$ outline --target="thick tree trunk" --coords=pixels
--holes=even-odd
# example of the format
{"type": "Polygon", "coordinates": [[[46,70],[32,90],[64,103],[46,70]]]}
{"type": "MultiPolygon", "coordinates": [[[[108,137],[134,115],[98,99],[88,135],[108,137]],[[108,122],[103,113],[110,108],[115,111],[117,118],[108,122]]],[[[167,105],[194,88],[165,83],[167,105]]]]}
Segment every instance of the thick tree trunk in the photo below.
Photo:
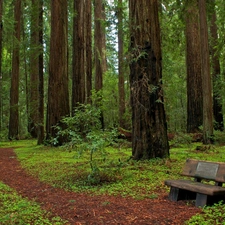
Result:
{"type": "Polygon", "coordinates": [[[31,48],[30,57],[30,80],[29,103],[28,101],[29,107],[28,130],[33,138],[36,138],[37,136],[38,113],[38,104],[39,98],[38,94],[39,76],[39,54],[40,54],[38,50],[39,46],[39,0],[32,0],[31,21],[31,43],[30,50],[31,48]]]}
{"type": "Polygon", "coordinates": [[[132,118],[132,152],[133,158],[137,160],[144,159],[149,159],[158,157],[163,158],[169,156],[169,147],[167,135],[167,128],[163,101],[162,80],[162,65],[161,61],[162,59],[161,50],[160,31],[158,13],[158,4],[157,0],[130,0],[129,2],[131,33],[131,49],[132,60],[130,64],[130,74],[132,118]]]}
{"type": "Polygon", "coordinates": [[[212,69],[213,87],[213,111],[215,123],[214,126],[215,130],[218,130],[223,131],[224,129],[223,115],[222,108],[222,104],[221,94],[218,92],[221,90],[218,90],[220,86],[221,79],[219,78],[221,77],[220,74],[221,73],[220,68],[219,56],[217,52],[216,53],[216,48],[218,40],[217,28],[216,21],[216,12],[214,8],[214,12],[212,16],[210,30],[212,39],[210,43],[211,43],[211,47],[212,65],[212,69]]]}
{"type": "MultiPolygon", "coordinates": [[[[60,121],[64,116],[68,116],[70,112],[69,109],[68,76],[68,32],[67,9],[67,1],[55,0],[51,0],[51,28],[50,51],[49,76],[48,91],[47,121],[46,128],[47,135],[46,139],[48,140],[57,136],[57,130],[53,127],[59,124],[61,127],[60,121]]],[[[61,145],[65,141],[64,137],[59,137],[57,145],[61,145]]]]}
{"type": "Polygon", "coordinates": [[[186,56],[187,78],[187,132],[192,133],[199,132],[200,128],[203,123],[203,105],[202,86],[201,63],[200,40],[199,34],[200,30],[199,23],[199,16],[198,5],[197,0],[187,0],[185,7],[186,35],[186,56]]]}
{"type": "Polygon", "coordinates": [[[124,42],[123,23],[123,2],[124,1],[120,0],[118,2],[118,46],[119,64],[119,80],[118,84],[119,96],[119,123],[120,127],[125,128],[126,128],[125,120],[124,115],[125,117],[125,97],[124,78],[124,42]]]}
{"type": "Polygon", "coordinates": [[[75,14],[73,24],[74,22],[73,35],[73,67],[72,90],[72,106],[73,110],[78,104],[83,104],[91,101],[90,96],[91,96],[92,82],[92,42],[91,11],[92,9],[91,0],[82,1],[78,0],[74,0],[74,8],[75,14]]]}
{"type": "MultiPolygon", "coordinates": [[[[105,29],[105,24],[104,26],[105,18],[105,9],[104,4],[102,0],[94,0],[94,20],[95,30],[94,34],[95,52],[95,88],[96,92],[98,92],[102,90],[103,86],[103,75],[106,71],[107,69],[106,56],[106,50],[105,29]]],[[[104,122],[103,113],[101,113],[101,120],[102,128],[104,128],[104,122]]],[[[101,102],[97,103],[100,104],[100,103],[101,102]]]]}
{"type": "Polygon", "coordinates": [[[13,139],[19,139],[19,109],[18,105],[19,101],[19,75],[20,55],[20,36],[21,16],[21,0],[17,0],[15,1],[14,10],[15,25],[14,32],[14,38],[12,60],[12,74],[11,79],[10,100],[10,109],[9,128],[8,137],[10,140],[13,139]]]}
{"type": "Polygon", "coordinates": [[[200,25],[200,29],[201,51],[201,66],[202,76],[203,98],[203,142],[204,144],[208,144],[212,142],[213,134],[213,113],[212,92],[212,88],[210,72],[209,48],[208,43],[208,28],[207,23],[206,8],[206,4],[205,0],[199,0],[199,5],[200,25]]]}

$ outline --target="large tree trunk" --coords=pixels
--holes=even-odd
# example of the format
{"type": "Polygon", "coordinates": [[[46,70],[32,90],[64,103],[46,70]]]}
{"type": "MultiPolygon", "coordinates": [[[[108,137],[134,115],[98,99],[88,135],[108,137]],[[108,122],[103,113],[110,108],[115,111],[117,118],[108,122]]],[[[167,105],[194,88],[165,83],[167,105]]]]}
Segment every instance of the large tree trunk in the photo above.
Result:
{"type": "Polygon", "coordinates": [[[200,29],[201,51],[201,66],[202,76],[203,98],[203,142],[204,144],[208,144],[212,142],[213,134],[213,113],[212,92],[212,88],[210,72],[209,48],[208,43],[208,28],[207,23],[206,8],[206,4],[205,0],[199,0],[199,5],[200,25],[200,29]]]}
{"type": "Polygon", "coordinates": [[[39,94],[38,111],[38,123],[37,127],[38,133],[38,137],[37,144],[43,144],[44,140],[44,78],[43,65],[44,67],[43,58],[43,0],[39,0],[39,45],[40,49],[39,56],[39,81],[38,90],[39,94]]]}
{"type": "Polygon", "coordinates": [[[28,126],[28,130],[32,137],[35,138],[37,137],[38,112],[38,104],[39,98],[38,94],[39,76],[39,45],[39,0],[32,0],[31,21],[31,36],[30,57],[30,83],[29,100],[28,105],[29,103],[29,109],[28,126]]]}
{"type": "Polygon", "coordinates": [[[199,132],[200,128],[203,122],[203,111],[202,105],[203,107],[202,85],[201,64],[200,39],[199,34],[200,30],[199,23],[199,16],[198,5],[197,0],[186,0],[185,10],[186,32],[186,57],[187,79],[187,132],[192,133],[199,132]]]}
{"type": "Polygon", "coordinates": [[[10,100],[10,109],[9,128],[8,137],[10,140],[13,139],[18,139],[19,137],[19,109],[18,105],[19,101],[19,75],[20,55],[20,36],[21,16],[21,0],[17,0],[15,1],[14,10],[14,16],[15,20],[14,35],[13,49],[12,60],[12,72],[11,79],[10,100]]]}
{"type": "Polygon", "coordinates": [[[125,97],[124,78],[124,42],[123,23],[123,2],[124,1],[120,0],[118,2],[118,46],[119,64],[119,80],[118,84],[119,96],[119,123],[120,127],[125,128],[126,128],[125,120],[124,115],[125,117],[125,97]]]}
{"type": "Polygon", "coordinates": [[[74,11],[76,12],[74,16],[74,22],[73,20],[74,25],[73,32],[73,67],[72,90],[72,108],[74,109],[78,104],[82,104],[90,102],[91,91],[92,87],[92,51],[91,46],[92,48],[91,15],[91,11],[92,7],[91,4],[91,0],[83,1],[78,0],[74,0],[74,11]]]}
{"type": "MultiPolygon", "coordinates": [[[[49,140],[53,137],[54,139],[57,135],[57,130],[53,127],[57,125],[57,124],[61,125],[60,120],[65,116],[69,116],[69,104],[68,81],[68,32],[67,5],[67,1],[55,0],[51,0],[51,28],[50,51],[49,76],[48,91],[47,121],[46,128],[47,135],[46,139],[49,140]]],[[[65,141],[64,137],[59,137],[57,145],[61,145],[65,141]]]]}
{"type": "Polygon", "coordinates": [[[129,2],[131,33],[131,49],[132,60],[130,64],[130,74],[132,118],[132,152],[133,158],[137,160],[144,159],[149,159],[158,157],[163,158],[169,156],[169,147],[167,135],[167,130],[164,106],[163,102],[162,79],[162,63],[160,31],[158,13],[158,4],[157,0],[130,0],[129,2]]]}
{"type": "MultiPolygon", "coordinates": [[[[95,88],[96,92],[100,92],[102,90],[103,86],[103,76],[107,69],[106,56],[106,50],[105,29],[105,23],[104,25],[105,19],[105,8],[104,4],[102,0],[94,0],[94,23],[95,27],[94,36],[95,49],[94,53],[95,63],[95,88]]],[[[101,120],[102,128],[104,128],[104,122],[103,113],[101,113],[101,120]]],[[[100,105],[100,102],[96,103],[100,105]]]]}
{"type": "Polygon", "coordinates": [[[72,88],[72,109],[74,109],[77,105],[78,104],[84,104],[85,102],[85,83],[84,52],[85,47],[84,38],[84,1],[76,0],[74,0],[74,13],[75,11],[74,19],[73,40],[73,67],[72,88]]]}
{"type": "Polygon", "coordinates": [[[211,35],[211,48],[212,64],[212,68],[213,88],[213,111],[215,123],[214,126],[215,130],[218,130],[223,131],[224,129],[223,115],[222,108],[222,101],[220,91],[220,87],[221,79],[220,72],[221,74],[220,67],[219,56],[216,50],[218,39],[217,29],[216,18],[216,12],[214,7],[214,12],[212,16],[210,29],[211,35]]]}

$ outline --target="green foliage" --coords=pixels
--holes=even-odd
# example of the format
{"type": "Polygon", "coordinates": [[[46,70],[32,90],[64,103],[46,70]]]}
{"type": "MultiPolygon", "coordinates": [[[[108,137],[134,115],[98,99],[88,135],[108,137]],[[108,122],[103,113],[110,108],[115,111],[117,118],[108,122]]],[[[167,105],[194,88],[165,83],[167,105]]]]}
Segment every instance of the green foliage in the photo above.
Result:
{"type": "MultiPolygon", "coordinates": [[[[225,147],[220,144],[224,139],[222,133],[218,136],[216,132],[216,139],[218,144],[206,151],[199,151],[195,149],[202,143],[195,143],[189,144],[180,137],[182,143],[178,143],[176,148],[171,148],[170,153],[170,159],[155,159],[148,161],[135,161],[131,159],[131,148],[122,148],[117,145],[105,147],[101,140],[97,145],[89,146],[88,149],[84,150],[88,144],[83,144],[83,153],[71,148],[69,152],[63,148],[55,148],[43,146],[36,146],[35,141],[21,141],[2,143],[2,146],[25,146],[20,147],[15,150],[22,165],[29,173],[37,177],[42,181],[54,186],[69,190],[80,192],[86,192],[97,195],[101,194],[118,195],[125,197],[130,196],[136,199],[156,198],[162,193],[169,192],[169,188],[163,184],[166,179],[177,179],[181,178],[181,174],[182,168],[187,158],[190,158],[213,161],[225,161],[224,151],[225,147]],[[90,167],[90,151],[92,146],[95,156],[93,159],[93,171],[90,167]],[[96,153],[94,149],[100,149],[96,153]]],[[[222,217],[220,214],[225,207],[219,204],[214,206],[211,211],[206,211],[207,213],[198,215],[202,222],[200,224],[206,224],[208,219],[212,220],[218,216],[218,222],[222,217]]],[[[92,137],[90,132],[90,141],[98,141],[96,136],[92,137]]],[[[198,220],[195,218],[191,224],[198,224],[193,222],[198,220]]],[[[108,139],[108,143],[112,142],[108,139]]]]}
{"type": "Polygon", "coordinates": [[[4,225],[15,224],[22,225],[26,224],[43,225],[49,225],[53,224],[58,225],[66,224],[66,221],[64,221],[60,218],[59,217],[55,217],[51,218],[51,215],[45,211],[43,211],[39,205],[26,199],[24,199],[18,195],[15,191],[7,186],[1,182],[0,183],[0,197],[1,201],[0,206],[0,224],[4,225]]]}
{"type": "Polygon", "coordinates": [[[148,161],[144,161],[136,162],[131,159],[131,149],[118,146],[106,146],[105,142],[111,143],[111,139],[103,137],[93,136],[90,132],[89,143],[83,143],[82,147],[68,150],[64,148],[52,148],[40,146],[33,144],[27,147],[16,149],[19,158],[23,166],[32,174],[39,177],[43,181],[55,186],[76,191],[86,191],[98,194],[104,193],[105,194],[129,196],[140,199],[156,195],[161,191],[168,191],[168,188],[163,185],[165,179],[181,178],[180,173],[187,158],[191,158],[214,161],[225,161],[223,146],[217,146],[206,151],[197,151],[195,147],[201,145],[201,143],[194,143],[190,144],[184,143],[175,148],[171,148],[171,152],[170,159],[156,159],[148,161]],[[91,157],[92,150],[92,169],[90,165],[91,157]],[[105,141],[100,139],[105,138],[105,141]]]}
{"type": "Polygon", "coordinates": [[[101,182],[101,172],[98,166],[98,162],[95,161],[95,157],[96,153],[98,158],[99,156],[105,160],[106,158],[105,148],[110,145],[114,143],[118,135],[116,130],[108,131],[102,131],[101,126],[100,118],[101,110],[93,105],[87,104],[82,104],[74,110],[74,117],[66,117],[62,119],[61,123],[65,125],[66,129],[62,129],[62,126],[57,126],[58,132],[57,137],[52,140],[53,144],[57,144],[58,137],[62,136],[66,136],[69,141],[63,145],[67,150],[75,149],[80,157],[82,157],[84,152],[86,152],[89,154],[89,158],[88,162],[90,166],[91,170],[87,177],[87,182],[91,184],[97,184],[101,182]]]}
{"type": "Polygon", "coordinates": [[[101,113],[100,109],[94,106],[95,105],[85,104],[80,104],[74,111],[74,116],[68,117],[63,118],[59,126],[56,126],[58,133],[57,137],[52,140],[52,145],[56,145],[60,136],[67,136],[68,142],[69,143],[65,143],[65,146],[69,147],[73,147],[78,145],[85,141],[86,137],[89,132],[92,132],[97,131],[101,129],[100,117],[100,113],[101,113]],[[64,126],[61,125],[63,124],[64,126]]]}
{"type": "Polygon", "coordinates": [[[209,225],[216,224],[214,225],[224,224],[225,219],[225,215],[224,213],[225,209],[225,205],[223,201],[222,201],[217,204],[214,204],[214,206],[206,207],[203,208],[203,212],[192,217],[186,224],[191,225],[209,225]]]}
{"type": "Polygon", "coordinates": [[[182,132],[186,131],[186,112],[187,114],[186,105],[187,105],[186,98],[186,79],[185,44],[185,33],[184,35],[185,26],[183,18],[183,7],[179,6],[180,1],[176,1],[170,2],[166,1],[162,1],[163,7],[161,18],[162,49],[162,68],[163,84],[164,94],[165,108],[167,117],[168,129],[171,132],[182,132]]]}

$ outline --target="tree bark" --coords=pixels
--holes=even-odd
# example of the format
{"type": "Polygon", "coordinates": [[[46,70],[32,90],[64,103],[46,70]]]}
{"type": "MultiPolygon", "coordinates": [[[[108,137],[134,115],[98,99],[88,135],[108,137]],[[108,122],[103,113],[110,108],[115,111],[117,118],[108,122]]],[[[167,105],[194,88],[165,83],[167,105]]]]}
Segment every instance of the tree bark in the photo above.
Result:
{"type": "Polygon", "coordinates": [[[92,30],[91,23],[91,11],[92,9],[91,0],[82,1],[78,0],[74,0],[74,8],[75,14],[73,20],[73,67],[72,90],[72,106],[73,110],[78,104],[83,104],[91,101],[92,78],[92,35],[91,28],[92,30]]]}
{"type": "MultiPolygon", "coordinates": [[[[49,77],[48,90],[48,95],[47,118],[46,129],[47,135],[46,139],[49,140],[57,136],[57,131],[54,126],[58,125],[62,127],[63,125],[59,122],[64,116],[68,116],[70,112],[69,109],[69,104],[68,81],[68,24],[67,11],[67,1],[55,0],[51,0],[51,26],[50,49],[49,77]]],[[[60,145],[68,139],[60,136],[56,145],[60,145]]]]}
{"type": "Polygon", "coordinates": [[[118,84],[119,96],[119,126],[123,128],[126,128],[125,120],[124,115],[125,117],[125,97],[124,78],[124,42],[123,23],[123,2],[124,1],[120,0],[118,2],[118,29],[118,47],[119,65],[119,80],[118,84]]]}
{"type": "Polygon", "coordinates": [[[212,92],[212,88],[210,72],[209,48],[208,43],[208,28],[207,23],[206,8],[206,4],[205,0],[199,0],[199,5],[200,25],[200,29],[201,51],[201,66],[202,76],[203,98],[203,143],[206,144],[212,143],[213,133],[213,113],[212,92]]]}
{"type": "Polygon", "coordinates": [[[158,4],[157,0],[129,0],[129,5],[131,32],[131,39],[130,48],[132,59],[130,65],[130,74],[132,118],[132,155],[135,160],[157,158],[155,157],[163,158],[169,156],[169,147],[167,134],[167,130],[162,87],[162,63],[160,31],[158,13],[158,4]]]}
{"type": "Polygon", "coordinates": [[[37,138],[37,134],[38,114],[38,104],[39,98],[38,94],[39,76],[39,23],[39,0],[32,0],[31,19],[31,36],[30,57],[30,83],[29,100],[28,104],[30,105],[29,107],[28,126],[28,130],[31,135],[33,138],[37,138]]]}
{"type": "Polygon", "coordinates": [[[200,30],[199,23],[199,17],[198,4],[197,0],[187,0],[185,7],[185,17],[186,27],[185,31],[186,41],[186,57],[187,79],[187,132],[192,133],[199,132],[203,122],[203,101],[202,86],[201,63],[200,40],[199,34],[200,30]]]}
{"type": "Polygon", "coordinates": [[[10,100],[10,109],[9,128],[8,137],[10,140],[15,139],[19,139],[19,109],[18,105],[19,101],[19,75],[20,55],[20,36],[21,16],[21,0],[17,0],[15,1],[14,10],[14,16],[15,20],[14,35],[13,49],[12,60],[12,72],[11,79],[10,100]]]}
{"type": "MultiPolygon", "coordinates": [[[[100,92],[102,90],[103,86],[103,75],[106,71],[107,69],[106,56],[106,50],[105,29],[105,24],[104,26],[105,18],[105,8],[104,4],[102,0],[94,0],[94,21],[95,29],[94,33],[95,53],[94,52],[95,56],[94,55],[95,61],[95,88],[96,92],[100,92]]],[[[102,128],[104,128],[104,122],[103,113],[101,112],[101,119],[102,128]]],[[[100,105],[101,99],[102,98],[100,98],[97,104],[100,105]]]]}
{"type": "Polygon", "coordinates": [[[85,61],[86,80],[86,103],[91,103],[91,99],[92,83],[92,1],[90,0],[86,0],[85,3],[85,40],[86,46],[85,55],[86,63],[85,61]]]}
{"type": "Polygon", "coordinates": [[[79,104],[84,104],[85,102],[85,83],[84,52],[85,47],[84,38],[84,1],[76,0],[74,0],[74,11],[75,13],[74,18],[73,39],[73,68],[72,89],[72,109],[73,109],[79,104]]]}

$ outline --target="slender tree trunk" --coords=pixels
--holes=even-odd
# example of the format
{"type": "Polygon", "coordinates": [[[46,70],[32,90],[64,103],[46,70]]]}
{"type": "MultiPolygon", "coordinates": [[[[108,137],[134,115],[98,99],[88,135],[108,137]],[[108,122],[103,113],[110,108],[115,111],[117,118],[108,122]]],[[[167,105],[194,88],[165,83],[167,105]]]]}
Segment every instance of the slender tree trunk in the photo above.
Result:
{"type": "Polygon", "coordinates": [[[204,0],[199,0],[199,5],[200,25],[200,29],[201,51],[201,56],[202,76],[203,98],[203,142],[204,144],[208,144],[212,142],[213,134],[213,113],[212,92],[212,88],[210,72],[209,48],[208,43],[208,28],[207,24],[206,7],[206,1],[204,0]]]}
{"type": "Polygon", "coordinates": [[[74,0],[74,13],[75,11],[74,19],[73,40],[73,69],[72,90],[72,109],[73,109],[79,104],[84,104],[85,102],[85,79],[84,58],[84,51],[85,47],[84,38],[84,1],[76,0],[74,0]]]}
{"type": "MultiPolygon", "coordinates": [[[[69,115],[69,104],[68,81],[68,29],[67,6],[67,1],[55,0],[51,0],[51,27],[50,50],[49,77],[48,90],[48,95],[47,118],[46,129],[47,135],[46,139],[49,140],[57,136],[57,131],[54,126],[58,125],[57,124],[63,128],[63,126],[60,122],[63,117],[69,115]]],[[[58,142],[54,145],[60,145],[67,141],[66,137],[58,136],[58,142]]]]}
{"type": "Polygon", "coordinates": [[[28,130],[29,132],[33,138],[37,138],[37,134],[38,114],[38,106],[39,98],[38,94],[39,76],[39,53],[40,55],[39,48],[39,0],[32,0],[31,21],[31,32],[30,63],[30,85],[29,90],[29,111],[28,130]]]}
{"type": "Polygon", "coordinates": [[[39,55],[39,81],[38,90],[39,94],[38,111],[38,124],[37,128],[38,132],[38,137],[37,144],[43,144],[44,138],[44,74],[43,70],[44,65],[43,60],[43,0],[39,0],[39,46],[40,50],[39,55]]]}
{"type": "Polygon", "coordinates": [[[125,97],[124,78],[124,42],[123,23],[123,2],[124,1],[120,0],[118,2],[118,43],[119,67],[119,80],[118,84],[119,96],[119,126],[123,128],[125,128],[126,127],[125,122],[125,117],[124,119],[125,113],[125,97]]]}
{"type": "Polygon", "coordinates": [[[201,64],[200,39],[199,34],[200,30],[199,23],[199,17],[198,4],[197,0],[187,0],[186,3],[185,8],[186,36],[186,57],[187,79],[187,132],[192,133],[199,132],[203,122],[203,111],[202,105],[203,107],[202,85],[201,64]]]}
{"type": "Polygon", "coordinates": [[[214,12],[212,16],[210,30],[212,39],[210,43],[211,43],[211,48],[212,64],[212,68],[213,88],[213,111],[215,123],[214,126],[215,130],[218,130],[223,131],[224,129],[223,114],[222,110],[222,106],[221,101],[222,103],[221,95],[218,90],[219,89],[221,80],[220,79],[220,72],[221,74],[220,67],[219,56],[217,52],[216,53],[216,48],[218,40],[217,28],[216,19],[216,12],[214,8],[214,12]]]}
{"type": "Polygon", "coordinates": [[[8,137],[10,140],[13,139],[19,139],[19,109],[18,105],[19,101],[19,75],[20,55],[20,35],[21,15],[21,0],[17,0],[15,1],[14,10],[14,16],[15,20],[14,35],[13,49],[12,60],[12,72],[11,79],[10,100],[10,109],[9,128],[8,137]]]}
{"type": "Polygon", "coordinates": [[[160,30],[158,14],[158,4],[157,0],[129,0],[129,5],[131,32],[131,45],[130,47],[132,58],[130,65],[131,102],[132,112],[132,152],[133,158],[137,160],[144,159],[149,159],[158,157],[163,158],[169,156],[169,148],[165,113],[163,101],[162,80],[162,63],[160,30]]]}
{"type": "Polygon", "coordinates": [[[86,47],[85,56],[86,62],[85,66],[86,76],[86,101],[87,103],[91,103],[91,99],[92,81],[92,1],[90,0],[86,0],[85,3],[85,37],[86,47]]]}

